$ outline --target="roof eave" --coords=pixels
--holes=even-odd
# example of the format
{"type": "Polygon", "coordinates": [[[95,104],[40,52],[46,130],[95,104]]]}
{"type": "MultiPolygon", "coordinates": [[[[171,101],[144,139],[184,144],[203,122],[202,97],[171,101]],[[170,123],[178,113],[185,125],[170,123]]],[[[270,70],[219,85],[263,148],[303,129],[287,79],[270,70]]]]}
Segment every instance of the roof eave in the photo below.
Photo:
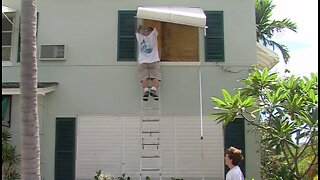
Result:
{"type": "Polygon", "coordinates": [[[266,68],[271,69],[279,62],[279,58],[278,54],[277,54],[269,49],[258,42],[256,42],[257,48],[257,67],[260,69],[266,68]]]}

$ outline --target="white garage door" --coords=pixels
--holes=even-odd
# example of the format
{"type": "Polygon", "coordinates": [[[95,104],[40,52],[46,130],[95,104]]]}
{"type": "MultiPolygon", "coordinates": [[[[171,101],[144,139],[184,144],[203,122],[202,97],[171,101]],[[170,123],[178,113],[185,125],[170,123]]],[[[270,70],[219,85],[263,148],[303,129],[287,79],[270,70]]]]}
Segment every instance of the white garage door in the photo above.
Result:
{"type": "MultiPolygon", "coordinates": [[[[141,144],[140,143],[140,116],[79,116],[78,121],[76,165],[76,176],[78,180],[87,179],[92,179],[96,171],[101,169],[103,172],[110,173],[117,177],[124,173],[132,179],[139,179],[140,155],[141,144]]],[[[161,156],[162,178],[164,180],[173,177],[187,179],[201,179],[202,176],[208,179],[223,179],[224,175],[223,155],[224,157],[222,129],[221,125],[217,125],[213,120],[205,117],[203,119],[204,135],[204,139],[200,141],[200,117],[192,116],[162,116],[160,122],[160,142],[161,156]]]]}

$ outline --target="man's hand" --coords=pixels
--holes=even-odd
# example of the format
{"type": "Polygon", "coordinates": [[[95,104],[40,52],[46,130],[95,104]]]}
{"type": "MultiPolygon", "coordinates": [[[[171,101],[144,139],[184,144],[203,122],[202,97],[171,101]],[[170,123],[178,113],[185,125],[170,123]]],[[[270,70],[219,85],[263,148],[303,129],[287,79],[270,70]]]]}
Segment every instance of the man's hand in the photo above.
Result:
{"type": "Polygon", "coordinates": [[[143,28],[142,24],[141,26],[140,24],[136,31],[139,33],[141,33],[141,31],[143,28]]]}

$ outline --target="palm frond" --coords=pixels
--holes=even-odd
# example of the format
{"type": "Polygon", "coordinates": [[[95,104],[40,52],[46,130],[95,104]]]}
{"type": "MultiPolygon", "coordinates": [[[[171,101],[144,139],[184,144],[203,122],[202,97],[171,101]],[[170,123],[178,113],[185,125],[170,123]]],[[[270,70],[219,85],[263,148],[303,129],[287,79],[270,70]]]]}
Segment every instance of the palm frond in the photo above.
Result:
{"type": "Polygon", "coordinates": [[[297,32],[297,25],[289,19],[285,18],[281,20],[271,20],[272,12],[275,7],[275,6],[272,2],[272,0],[256,0],[255,12],[256,16],[256,30],[257,42],[261,42],[264,46],[271,46],[272,48],[276,48],[275,47],[279,49],[285,62],[286,63],[287,63],[290,57],[288,48],[286,46],[276,42],[276,41],[272,40],[273,36],[277,33],[282,32],[286,29],[288,29],[294,32],[297,32]]]}

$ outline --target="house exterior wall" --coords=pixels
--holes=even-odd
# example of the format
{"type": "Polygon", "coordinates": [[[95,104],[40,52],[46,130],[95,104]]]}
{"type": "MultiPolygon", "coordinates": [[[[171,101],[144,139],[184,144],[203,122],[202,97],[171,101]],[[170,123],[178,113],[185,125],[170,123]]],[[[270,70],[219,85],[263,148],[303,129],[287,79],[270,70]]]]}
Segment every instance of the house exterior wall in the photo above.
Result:
{"type": "MultiPolygon", "coordinates": [[[[37,9],[39,13],[38,26],[38,39],[37,44],[39,49],[41,44],[66,44],[66,61],[38,61],[38,81],[50,81],[59,82],[58,89],[39,98],[39,104],[44,103],[38,108],[45,114],[39,114],[41,138],[41,158],[42,166],[41,173],[45,180],[54,178],[55,140],[55,121],[57,117],[76,117],[82,115],[140,115],[141,90],[137,77],[137,62],[117,62],[118,10],[136,10],[138,6],[179,6],[200,7],[204,10],[211,10],[224,11],[224,41],[225,59],[224,66],[239,73],[228,73],[215,63],[204,61],[204,31],[199,29],[199,63],[161,63],[162,80],[160,90],[162,114],[169,116],[200,116],[199,97],[199,68],[201,69],[202,79],[203,115],[207,117],[212,111],[211,96],[221,96],[221,89],[225,88],[230,90],[237,86],[236,80],[247,75],[247,70],[250,65],[256,63],[255,25],[254,12],[254,2],[250,0],[203,0],[199,1],[189,0],[180,1],[176,0],[168,0],[156,1],[144,0],[80,1],[75,0],[63,1],[42,0],[37,2],[37,9]]],[[[259,163],[258,147],[254,136],[247,131],[246,138],[246,154],[250,154],[246,164],[248,177],[260,178],[258,162],[259,163]]],[[[2,82],[19,81],[20,77],[20,64],[14,60],[11,66],[2,67],[2,82]]],[[[20,1],[16,0],[4,0],[2,4],[19,10],[20,1]]],[[[13,48],[17,47],[18,37],[15,35],[13,48]]],[[[14,108],[20,107],[19,102],[16,98],[14,108]]],[[[14,121],[14,127],[19,127],[19,121],[14,121]]],[[[15,143],[19,146],[19,139],[15,137],[15,143]]],[[[18,111],[14,118],[19,119],[18,111]]],[[[13,133],[19,131],[12,128],[13,133]]],[[[17,56],[13,54],[13,59],[17,56]]]]}

